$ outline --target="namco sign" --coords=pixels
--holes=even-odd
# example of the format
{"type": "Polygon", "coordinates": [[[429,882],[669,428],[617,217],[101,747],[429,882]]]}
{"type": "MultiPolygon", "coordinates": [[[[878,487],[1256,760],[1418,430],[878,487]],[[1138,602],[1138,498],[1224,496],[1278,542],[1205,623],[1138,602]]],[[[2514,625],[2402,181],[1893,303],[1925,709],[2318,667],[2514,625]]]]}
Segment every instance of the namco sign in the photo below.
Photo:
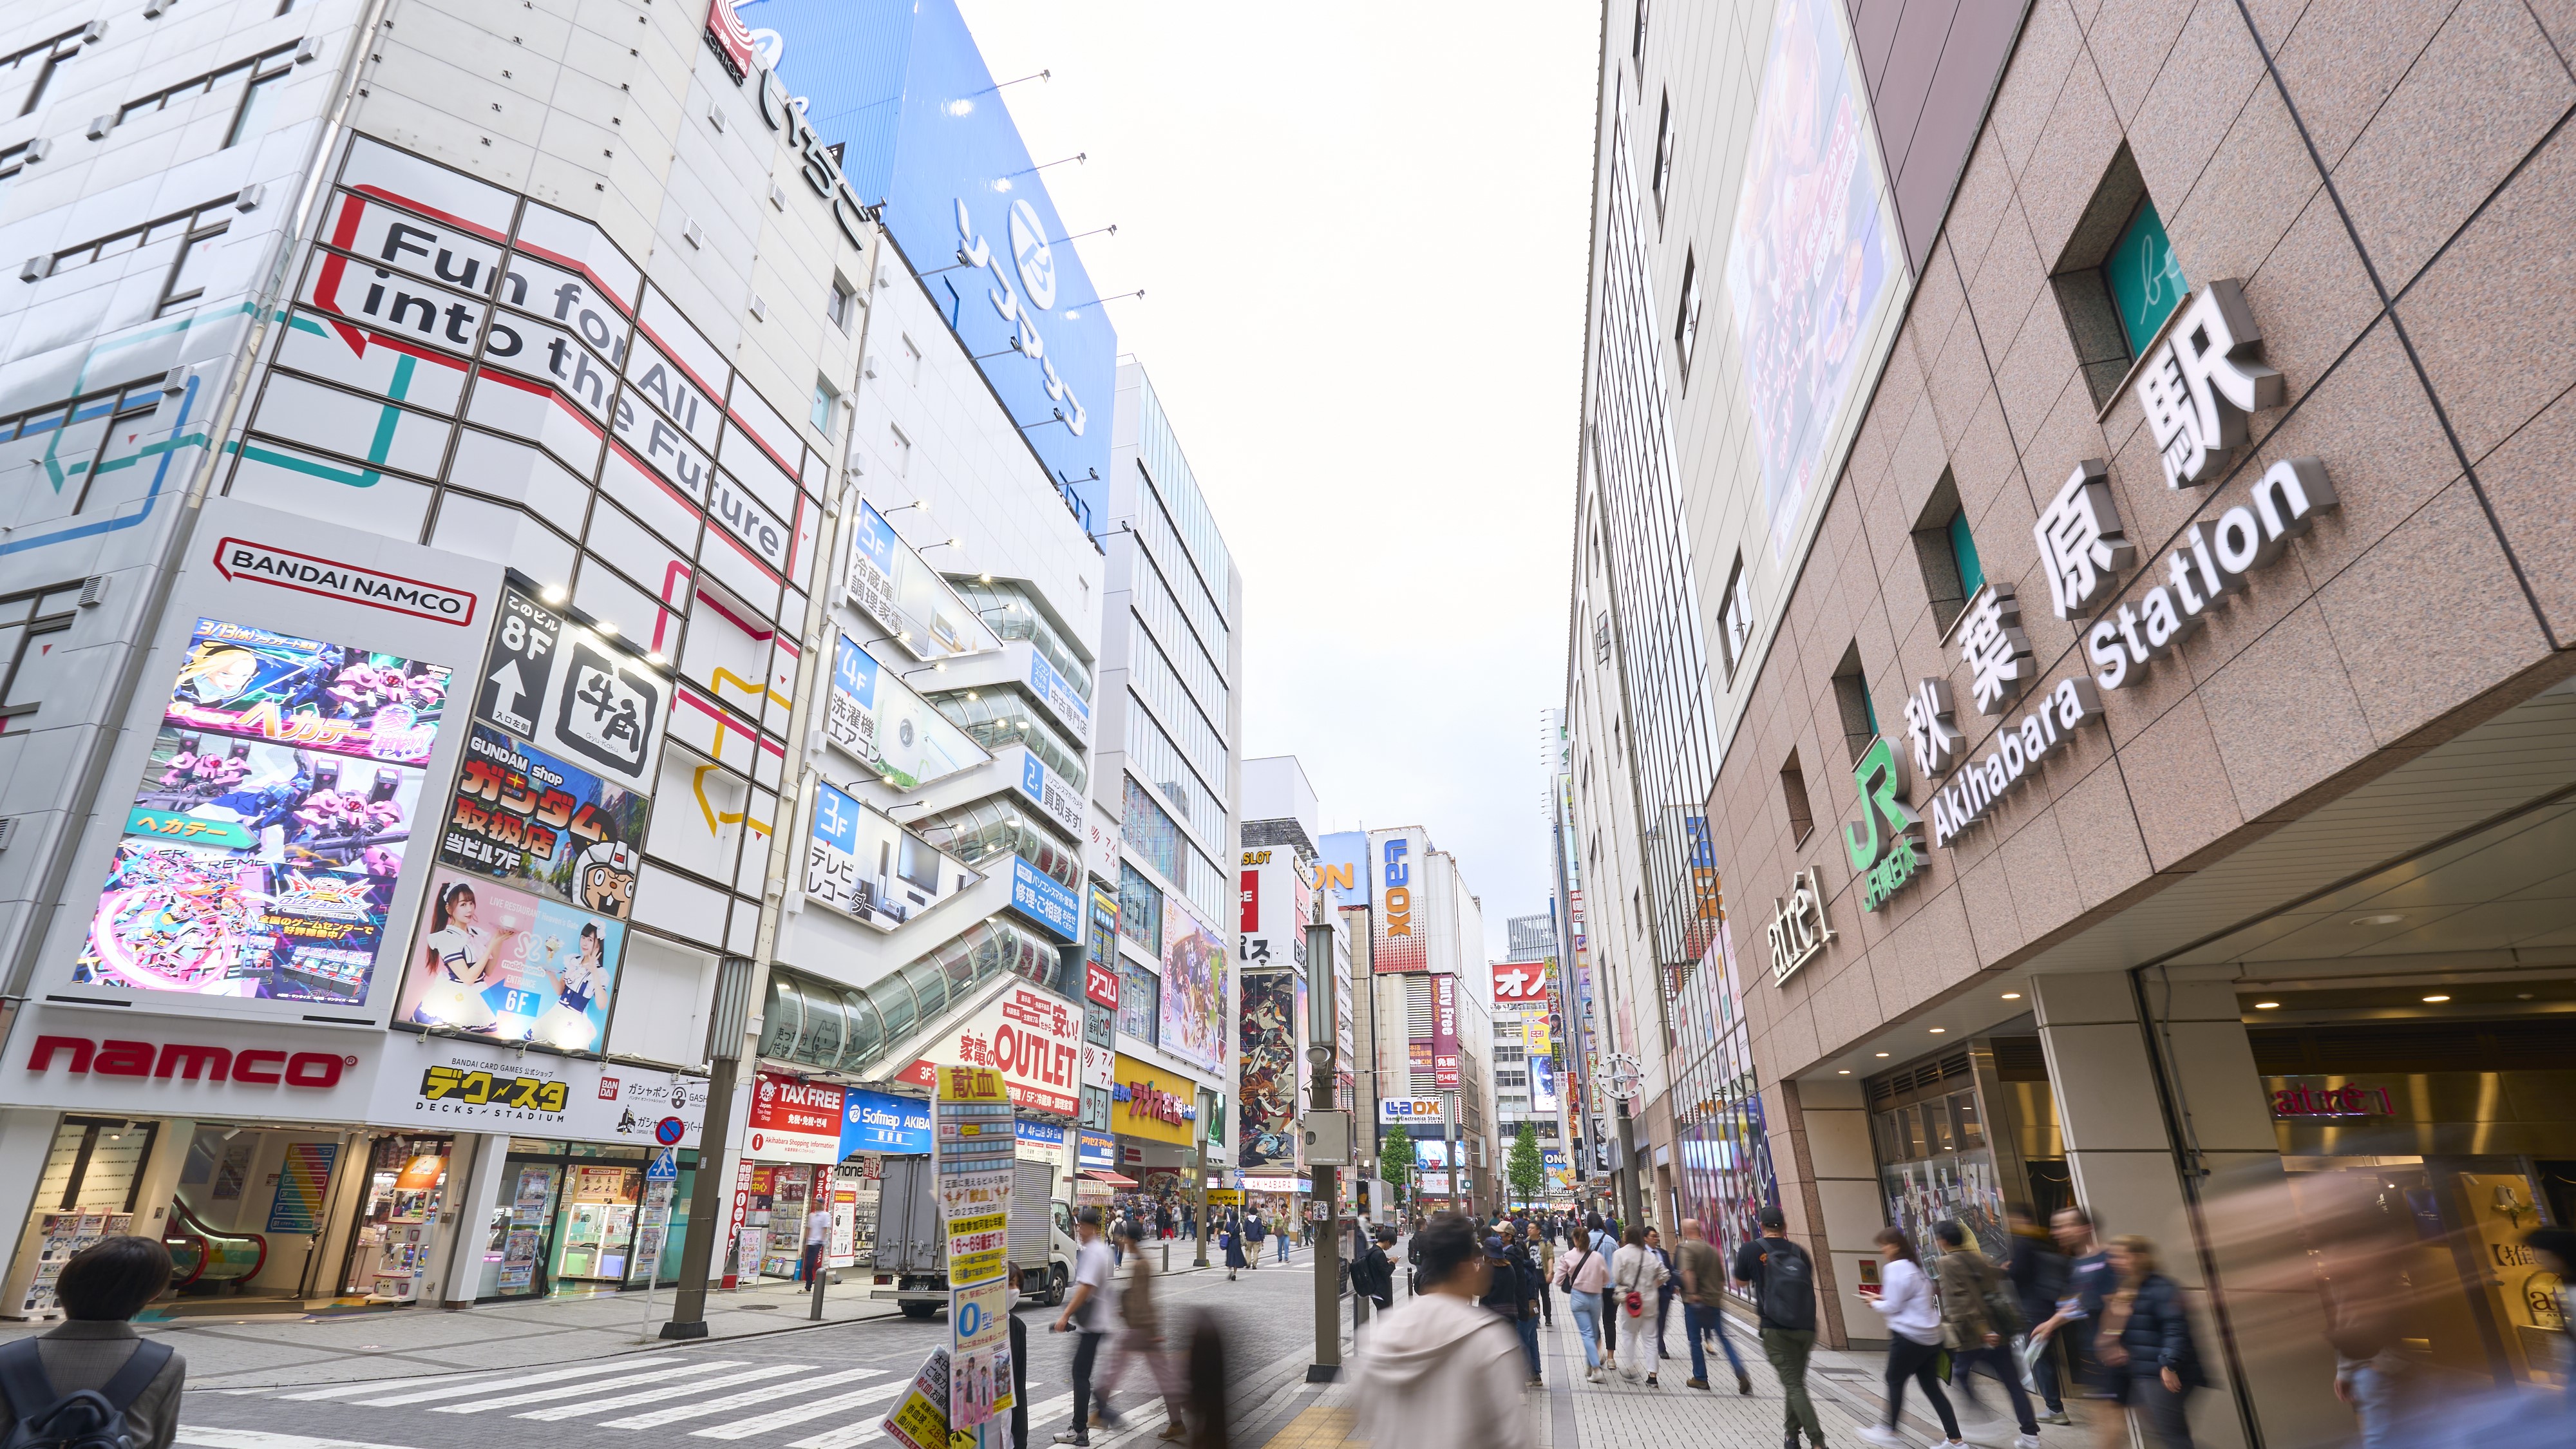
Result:
{"type": "Polygon", "coordinates": [[[235,1049],[220,1046],[113,1039],[93,1040],[84,1036],[40,1035],[35,1038],[25,1065],[30,1074],[46,1074],[60,1058],[68,1074],[222,1082],[318,1089],[336,1088],[346,1070],[359,1062],[356,1055],[263,1048],[235,1049]]]}

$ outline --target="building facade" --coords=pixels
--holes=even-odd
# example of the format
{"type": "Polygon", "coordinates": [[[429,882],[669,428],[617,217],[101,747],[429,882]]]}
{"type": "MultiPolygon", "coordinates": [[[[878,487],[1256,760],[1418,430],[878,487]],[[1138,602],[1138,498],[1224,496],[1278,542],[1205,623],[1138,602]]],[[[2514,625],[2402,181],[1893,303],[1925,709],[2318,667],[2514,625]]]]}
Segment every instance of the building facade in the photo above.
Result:
{"type": "Polygon", "coordinates": [[[2575,573],[2545,478],[2565,466],[2566,347],[2492,314],[2503,295],[2530,316],[2576,88],[2549,21],[2432,5],[2373,12],[2368,62],[2352,17],[2201,8],[1869,7],[1786,0],[1733,14],[1613,4],[1607,25],[1569,696],[1579,857],[1610,996],[1601,1025],[1641,1058],[1639,1177],[1649,1216],[1779,1203],[1824,1270],[1827,1338],[1883,1336],[1855,1289],[1878,1271],[1877,1228],[1957,1220],[1995,1247],[2007,1206],[2089,1205],[2108,1232],[2145,1234],[2185,1292],[2214,1389],[2193,1399],[2193,1432],[2215,1443],[2324,1444],[2349,1435],[2311,1279],[2410,1284],[2416,1368],[2454,1393],[2558,1383],[2520,1232],[2565,1220],[2565,1121],[2528,1079],[2570,973],[2555,838],[2570,744],[2564,639],[2575,573]],[[1722,928],[1689,935],[1722,880],[1722,928]]]}

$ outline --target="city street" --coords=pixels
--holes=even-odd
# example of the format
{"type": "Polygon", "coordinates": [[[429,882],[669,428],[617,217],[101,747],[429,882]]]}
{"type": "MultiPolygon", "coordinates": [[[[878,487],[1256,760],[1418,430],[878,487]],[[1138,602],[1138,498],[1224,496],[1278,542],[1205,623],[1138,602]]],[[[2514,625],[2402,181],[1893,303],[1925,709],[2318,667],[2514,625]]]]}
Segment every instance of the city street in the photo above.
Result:
{"type": "MultiPolygon", "coordinates": [[[[191,1387],[184,1402],[179,1443],[203,1449],[323,1449],[340,1443],[430,1449],[535,1439],[567,1449],[632,1443],[637,1433],[760,1449],[852,1449],[882,1440],[879,1423],[930,1349],[947,1341],[947,1322],[890,1316],[679,1345],[659,1345],[599,1356],[553,1357],[542,1333],[525,1338],[508,1369],[254,1387],[255,1372],[235,1370],[223,1387],[191,1387]]],[[[1287,1266],[1271,1262],[1230,1282],[1221,1270],[1180,1272],[1158,1286],[1175,1327],[1196,1311],[1212,1312],[1226,1333],[1235,1409],[1245,1413],[1286,1383],[1301,1383],[1312,1352],[1312,1275],[1307,1251],[1287,1266]]],[[[1073,1335],[1047,1332],[1056,1311],[1026,1302],[1031,1439],[1042,1444],[1069,1422],[1073,1335]]],[[[1165,1418],[1142,1394],[1146,1379],[1137,1367],[1116,1402],[1135,1411],[1119,1434],[1093,1437],[1095,1445],[1158,1432],[1165,1418]]],[[[193,1337],[223,1332],[229,1319],[164,1329],[157,1334],[187,1356],[193,1337]]],[[[278,1340],[279,1359],[298,1358],[290,1340],[278,1340]]],[[[801,1300],[791,1300],[778,1316],[801,1315],[801,1300]]],[[[1174,1243],[1176,1264],[1190,1245],[1174,1243]]]]}

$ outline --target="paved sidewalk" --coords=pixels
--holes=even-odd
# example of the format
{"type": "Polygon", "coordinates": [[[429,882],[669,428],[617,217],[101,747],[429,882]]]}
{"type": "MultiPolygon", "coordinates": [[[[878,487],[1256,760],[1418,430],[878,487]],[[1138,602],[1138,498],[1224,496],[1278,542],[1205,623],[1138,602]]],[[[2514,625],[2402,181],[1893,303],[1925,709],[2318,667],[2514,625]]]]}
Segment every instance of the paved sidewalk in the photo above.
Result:
{"type": "MultiPolygon", "coordinates": [[[[1721,1352],[1709,1348],[1712,1392],[1685,1389],[1690,1365],[1678,1311],[1667,1326],[1667,1355],[1660,1366],[1658,1389],[1626,1381],[1613,1370],[1602,1384],[1585,1382],[1581,1342],[1569,1313],[1539,1331],[1546,1387],[1525,1391],[1524,1404],[1535,1449],[1707,1449],[1711,1445],[1763,1449],[1780,1442],[1784,1431],[1785,1399],[1749,1324],[1730,1317],[1730,1339],[1745,1358],[1754,1392],[1739,1396],[1721,1352]]],[[[1238,1407],[1238,1442],[1246,1449],[1400,1449],[1354,1438],[1355,1397],[1347,1376],[1340,1382],[1291,1390],[1253,1414],[1238,1407]]],[[[1819,1349],[1810,1360],[1809,1389],[1829,1445],[1860,1447],[1859,1428],[1883,1416],[1883,1356],[1819,1349]]],[[[1963,1436],[1974,1445],[2008,1446],[2016,1430],[2008,1418],[2000,1417],[2001,1388],[1988,1382],[1981,1389],[1986,1415],[1960,1406],[1963,1436]]],[[[1902,1433],[1913,1446],[1932,1445],[1942,1438],[1937,1420],[1917,1392],[1909,1393],[1902,1433]]],[[[2042,1426],[2043,1449],[2086,1449],[2092,1437],[2083,1427],[2042,1426]]]]}
{"type": "MultiPolygon", "coordinates": [[[[428,1306],[305,1315],[277,1312],[277,1301],[245,1300],[243,1316],[198,1315],[135,1325],[144,1336],[166,1340],[188,1358],[190,1388],[210,1389],[310,1385],[566,1362],[657,1351],[674,1346],[653,1336],[670,1317],[676,1291],[667,1285],[652,1294],[649,1317],[643,1292],[477,1306],[456,1312],[428,1306]]],[[[873,1299],[870,1276],[853,1272],[826,1293],[821,1323],[809,1320],[811,1290],[779,1281],[707,1295],[708,1339],[750,1338],[898,1316],[895,1303],[873,1299]]],[[[0,1342],[45,1332],[53,1323],[0,1323],[0,1342]]],[[[1173,1276],[1206,1271],[1175,1264],[1173,1276]]]]}

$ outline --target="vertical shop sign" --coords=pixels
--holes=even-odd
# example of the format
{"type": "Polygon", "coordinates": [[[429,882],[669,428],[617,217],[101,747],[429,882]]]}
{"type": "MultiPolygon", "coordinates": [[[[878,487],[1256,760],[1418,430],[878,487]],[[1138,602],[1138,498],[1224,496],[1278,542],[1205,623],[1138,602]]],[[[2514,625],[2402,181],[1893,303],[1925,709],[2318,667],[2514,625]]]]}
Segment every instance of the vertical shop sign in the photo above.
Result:
{"type": "Polygon", "coordinates": [[[1008,1090],[1000,1072],[986,1067],[942,1067],[937,1073],[934,1099],[935,1163],[946,1233],[951,1302],[947,1407],[950,1445],[965,1443],[994,1449],[993,1423],[1013,1405],[1011,1364],[1007,1341],[1007,1273],[1009,1212],[1016,1133],[1008,1090]]]}
{"type": "Polygon", "coordinates": [[[1433,1020],[1431,1051],[1435,1087],[1444,1090],[1460,1087],[1458,1016],[1455,976],[1433,976],[1431,980],[1433,1020]]]}

